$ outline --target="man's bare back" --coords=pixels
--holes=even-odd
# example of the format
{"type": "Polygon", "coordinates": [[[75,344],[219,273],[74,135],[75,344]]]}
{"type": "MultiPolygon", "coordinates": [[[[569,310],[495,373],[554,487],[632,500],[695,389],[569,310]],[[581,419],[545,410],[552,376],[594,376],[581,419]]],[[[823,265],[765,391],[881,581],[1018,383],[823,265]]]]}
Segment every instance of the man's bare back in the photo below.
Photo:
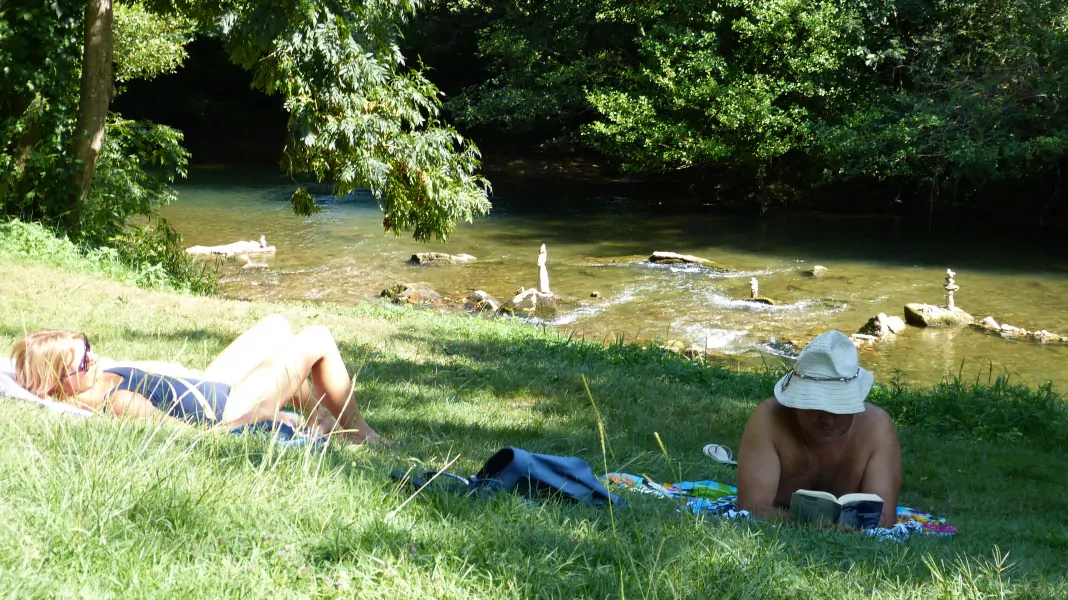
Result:
{"type": "Polygon", "coordinates": [[[747,423],[740,447],[738,469],[738,505],[759,517],[780,514],[789,507],[792,494],[799,489],[823,490],[837,495],[860,492],[878,494],[885,502],[880,526],[891,526],[896,519],[896,508],[901,482],[901,453],[896,431],[889,415],[878,407],[865,402],[863,412],[842,415],[822,411],[791,408],[783,405],[775,398],[769,398],[756,407],[747,423]]]}

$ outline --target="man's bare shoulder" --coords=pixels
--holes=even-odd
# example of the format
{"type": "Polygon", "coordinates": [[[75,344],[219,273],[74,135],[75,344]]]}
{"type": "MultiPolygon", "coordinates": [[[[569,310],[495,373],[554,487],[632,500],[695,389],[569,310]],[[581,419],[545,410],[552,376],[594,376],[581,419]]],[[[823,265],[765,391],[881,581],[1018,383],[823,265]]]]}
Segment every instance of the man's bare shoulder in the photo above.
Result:
{"type": "Polygon", "coordinates": [[[772,397],[763,401],[754,407],[747,424],[747,429],[753,429],[763,431],[773,431],[778,430],[785,426],[791,409],[780,404],[776,398],[772,397]]]}
{"type": "Polygon", "coordinates": [[[869,403],[865,403],[865,409],[862,422],[865,434],[877,441],[891,438],[896,439],[896,429],[894,425],[892,417],[883,409],[875,405],[869,403]]]}
{"type": "Polygon", "coordinates": [[[769,422],[777,417],[784,407],[774,397],[770,397],[756,405],[750,415],[749,422],[769,422]]]}

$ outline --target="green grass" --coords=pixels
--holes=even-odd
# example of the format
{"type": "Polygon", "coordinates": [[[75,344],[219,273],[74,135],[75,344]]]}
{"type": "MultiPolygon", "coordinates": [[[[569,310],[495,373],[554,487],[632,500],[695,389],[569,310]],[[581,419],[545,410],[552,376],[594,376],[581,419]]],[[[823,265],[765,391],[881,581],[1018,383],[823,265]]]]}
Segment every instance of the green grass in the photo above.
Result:
{"type": "Polygon", "coordinates": [[[74,266],[30,260],[0,260],[0,348],[39,326],[85,330],[101,353],[116,358],[176,360],[200,368],[241,331],[266,314],[280,312],[299,325],[322,322],[333,329],[350,364],[361,364],[357,395],[372,425],[401,444],[390,450],[350,449],[280,453],[259,439],[212,435],[141,422],[64,418],[9,399],[0,408],[0,588],[13,597],[297,597],[690,598],[1068,598],[1068,411],[1053,391],[1017,387],[1006,382],[948,382],[934,389],[881,388],[872,396],[898,419],[905,458],[901,503],[945,515],[962,531],[956,538],[883,543],[844,533],[696,517],[653,497],[634,497],[624,510],[529,502],[506,496],[481,501],[426,491],[389,517],[409,496],[387,477],[392,468],[437,467],[459,456],[451,470],[470,474],[501,445],[583,457],[593,465],[665,478],[713,479],[734,484],[735,473],[702,457],[701,446],[713,440],[736,448],[749,409],[768,395],[775,374],[701,365],[638,346],[588,344],[521,323],[366,304],[354,308],[231,301],[137,289],[74,266]],[[582,384],[587,378],[607,435],[608,457],[602,455],[597,418],[582,384]],[[671,464],[658,447],[654,431],[664,440],[671,464]]]}

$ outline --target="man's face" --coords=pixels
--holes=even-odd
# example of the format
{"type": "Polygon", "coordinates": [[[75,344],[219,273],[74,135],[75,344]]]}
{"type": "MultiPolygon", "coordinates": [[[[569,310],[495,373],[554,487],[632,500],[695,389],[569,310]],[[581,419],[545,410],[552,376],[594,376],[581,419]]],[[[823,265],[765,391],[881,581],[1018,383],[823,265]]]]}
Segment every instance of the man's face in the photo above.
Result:
{"type": "Polygon", "coordinates": [[[854,418],[853,414],[840,415],[824,411],[815,410],[795,409],[798,423],[804,434],[807,438],[817,443],[825,443],[837,441],[845,436],[852,424],[854,418]]]}

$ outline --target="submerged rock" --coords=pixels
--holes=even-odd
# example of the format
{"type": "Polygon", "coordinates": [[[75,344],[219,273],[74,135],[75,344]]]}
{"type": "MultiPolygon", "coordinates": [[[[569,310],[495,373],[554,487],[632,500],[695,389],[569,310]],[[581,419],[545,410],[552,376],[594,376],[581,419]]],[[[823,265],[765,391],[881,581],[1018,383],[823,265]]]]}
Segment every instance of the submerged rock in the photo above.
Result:
{"type": "Polygon", "coordinates": [[[906,327],[905,322],[899,317],[893,316],[889,316],[884,313],[879,314],[869,319],[867,323],[858,330],[857,334],[873,336],[877,338],[886,338],[903,331],[906,327]]]}
{"type": "Polygon", "coordinates": [[[454,264],[470,262],[477,260],[474,256],[466,254],[458,254],[454,255],[450,254],[435,252],[428,252],[424,253],[414,253],[409,260],[410,263],[423,265],[438,264],[454,264]]]}
{"type": "Polygon", "coordinates": [[[683,263],[696,264],[714,269],[728,271],[729,269],[711,260],[691,255],[680,254],[672,252],[655,251],[649,258],[649,262],[660,264],[678,264],[683,263]]]}
{"type": "Polygon", "coordinates": [[[819,265],[815,265],[812,269],[804,271],[802,274],[807,277],[819,278],[827,274],[828,270],[826,267],[819,265]]]}
{"type": "Polygon", "coordinates": [[[908,324],[924,327],[958,327],[970,325],[974,322],[974,318],[969,314],[958,307],[953,309],[918,303],[911,303],[904,306],[905,320],[908,324]]]}
{"type": "Polygon", "coordinates": [[[441,296],[427,284],[419,283],[394,284],[395,285],[383,290],[380,295],[388,298],[393,302],[397,304],[414,304],[435,305],[441,302],[441,296]]]}
{"type": "Polygon", "coordinates": [[[767,305],[775,305],[776,301],[772,299],[765,297],[756,297],[752,298],[747,298],[742,301],[756,304],[767,305]]]}

